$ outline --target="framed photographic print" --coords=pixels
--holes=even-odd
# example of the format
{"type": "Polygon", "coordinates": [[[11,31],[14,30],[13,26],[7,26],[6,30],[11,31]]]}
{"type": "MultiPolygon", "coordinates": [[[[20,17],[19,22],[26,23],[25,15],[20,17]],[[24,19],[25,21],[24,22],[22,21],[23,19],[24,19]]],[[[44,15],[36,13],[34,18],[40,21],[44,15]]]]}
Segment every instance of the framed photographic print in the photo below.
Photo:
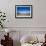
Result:
{"type": "Polygon", "coordinates": [[[18,18],[32,18],[32,5],[16,5],[15,8],[15,17],[18,18]]]}

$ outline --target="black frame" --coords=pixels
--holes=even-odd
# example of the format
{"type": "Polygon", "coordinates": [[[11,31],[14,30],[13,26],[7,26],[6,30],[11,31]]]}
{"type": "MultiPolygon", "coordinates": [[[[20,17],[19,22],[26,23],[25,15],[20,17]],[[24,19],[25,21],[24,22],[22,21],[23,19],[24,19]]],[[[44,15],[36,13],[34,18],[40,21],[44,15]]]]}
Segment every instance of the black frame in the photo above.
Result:
{"type": "Polygon", "coordinates": [[[15,5],[15,18],[32,18],[33,14],[33,9],[32,5],[15,5]],[[31,16],[29,17],[17,17],[16,14],[16,6],[31,6],[31,16]]]}

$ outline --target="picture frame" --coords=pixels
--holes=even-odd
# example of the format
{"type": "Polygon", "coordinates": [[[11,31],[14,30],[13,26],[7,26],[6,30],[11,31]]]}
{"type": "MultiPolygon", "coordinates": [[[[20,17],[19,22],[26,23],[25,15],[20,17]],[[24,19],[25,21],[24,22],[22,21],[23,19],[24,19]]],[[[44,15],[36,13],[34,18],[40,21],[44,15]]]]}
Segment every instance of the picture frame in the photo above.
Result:
{"type": "Polygon", "coordinates": [[[32,18],[32,5],[16,5],[15,8],[15,18],[32,18]]]}

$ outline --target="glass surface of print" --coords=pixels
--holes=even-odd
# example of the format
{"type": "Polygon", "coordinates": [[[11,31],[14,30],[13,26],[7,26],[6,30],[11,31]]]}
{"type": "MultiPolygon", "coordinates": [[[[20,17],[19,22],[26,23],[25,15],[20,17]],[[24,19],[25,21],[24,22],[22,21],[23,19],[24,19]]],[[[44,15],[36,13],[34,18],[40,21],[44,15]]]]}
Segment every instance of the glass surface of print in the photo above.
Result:
{"type": "Polygon", "coordinates": [[[32,5],[16,5],[16,11],[15,9],[16,15],[14,16],[19,17],[32,17],[32,5]]]}

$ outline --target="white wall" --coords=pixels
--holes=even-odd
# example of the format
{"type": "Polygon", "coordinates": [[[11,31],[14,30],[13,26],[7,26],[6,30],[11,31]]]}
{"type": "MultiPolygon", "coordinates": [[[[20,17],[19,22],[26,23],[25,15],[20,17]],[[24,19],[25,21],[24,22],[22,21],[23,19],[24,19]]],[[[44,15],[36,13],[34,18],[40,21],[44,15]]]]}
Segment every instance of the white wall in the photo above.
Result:
{"type": "Polygon", "coordinates": [[[5,26],[8,27],[46,27],[46,7],[45,3],[46,5],[46,0],[33,0],[30,2],[25,2],[27,1],[23,2],[22,1],[22,0],[17,1],[19,0],[6,0],[8,1],[4,0],[1,0],[0,3],[0,10],[3,10],[1,11],[6,12],[8,22],[7,22],[5,26]],[[33,16],[31,20],[31,18],[29,19],[19,19],[15,18],[15,5],[17,4],[32,4],[33,6],[33,16]]]}
{"type": "MultiPolygon", "coordinates": [[[[30,3],[30,0],[29,1],[28,3],[28,0],[27,1],[25,0],[25,2],[22,2],[22,0],[0,0],[0,10],[1,10],[6,13],[7,19],[6,23],[5,21],[5,26],[8,27],[15,27],[13,28],[17,27],[21,27],[19,28],[23,27],[21,28],[25,27],[29,27],[28,28],[30,31],[32,29],[33,31],[33,29],[36,30],[36,28],[37,27],[38,27],[37,30],[44,30],[42,29],[46,30],[46,28],[39,28],[42,27],[46,27],[46,7],[45,3],[46,5],[46,0],[32,0],[30,3]],[[32,4],[33,6],[33,16],[31,20],[31,18],[29,19],[25,19],[27,18],[23,19],[19,19],[15,18],[15,5],[18,4],[32,4]],[[34,28],[32,28],[30,30],[30,26],[31,27],[36,27],[34,28]]],[[[27,31],[27,28],[26,29],[27,31]]],[[[25,29],[23,29],[23,30],[24,30],[25,29]]]]}
{"type": "Polygon", "coordinates": [[[8,18],[9,21],[6,26],[11,27],[46,27],[46,20],[45,22],[46,18],[46,9],[44,8],[46,8],[45,4],[46,0],[32,0],[32,2],[30,3],[31,2],[24,3],[20,1],[16,0],[18,1],[15,0],[12,0],[12,1],[9,5],[7,12],[6,10],[8,18]],[[33,15],[32,19],[16,19],[15,16],[15,6],[16,4],[32,4],[33,6],[33,15]]]}

